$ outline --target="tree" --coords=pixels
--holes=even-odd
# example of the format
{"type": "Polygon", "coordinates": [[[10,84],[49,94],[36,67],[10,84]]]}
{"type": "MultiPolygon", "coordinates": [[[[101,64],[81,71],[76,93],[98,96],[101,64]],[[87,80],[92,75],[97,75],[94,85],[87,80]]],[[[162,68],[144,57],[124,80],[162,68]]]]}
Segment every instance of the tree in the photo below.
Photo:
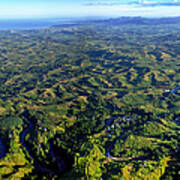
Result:
{"type": "Polygon", "coordinates": [[[88,154],[83,157],[79,157],[79,153],[77,156],[75,164],[76,163],[78,167],[78,169],[77,171],[82,173],[86,178],[87,179],[102,179],[102,174],[103,162],[106,157],[104,155],[102,151],[103,151],[103,148],[98,145],[93,143],[94,142],[89,142],[88,145],[89,143],[88,147],[92,149],[87,150],[90,152],[88,154]],[[81,172],[83,171],[83,173],[81,172]]]}

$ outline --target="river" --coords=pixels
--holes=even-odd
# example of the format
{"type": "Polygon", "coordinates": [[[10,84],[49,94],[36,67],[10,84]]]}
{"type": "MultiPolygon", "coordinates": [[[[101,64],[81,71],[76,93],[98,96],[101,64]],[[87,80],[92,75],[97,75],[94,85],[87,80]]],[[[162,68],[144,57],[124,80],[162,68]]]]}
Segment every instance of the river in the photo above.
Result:
{"type": "Polygon", "coordinates": [[[46,168],[42,167],[38,161],[34,157],[31,151],[25,142],[25,138],[28,133],[33,129],[35,125],[31,123],[30,123],[28,127],[21,133],[20,137],[20,141],[21,143],[25,148],[26,149],[33,160],[34,161],[34,165],[42,172],[45,173],[54,174],[56,173],[46,168]]]}
{"type": "MultiPolygon", "coordinates": [[[[143,160],[148,160],[148,157],[144,156],[136,156],[124,158],[119,157],[115,157],[111,155],[111,151],[117,141],[124,139],[124,134],[125,130],[126,132],[131,129],[129,128],[131,127],[126,127],[123,131],[123,132],[121,132],[120,136],[114,139],[114,141],[110,143],[110,146],[109,144],[107,148],[106,146],[106,157],[107,157],[115,161],[119,161],[119,162],[123,161],[136,160],[140,160],[145,161],[143,160]]],[[[111,118],[105,122],[108,122],[105,127],[107,127],[111,125],[114,121],[117,118],[113,117],[111,118]]],[[[134,117],[127,117],[127,121],[129,121],[129,119],[134,120],[134,117]]],[[[144,124],[148,122],[149,121],[151,120],[146,120],[144,123],[144,124]]],[[[111,129],[109,133],[110,134],[112,134],[113,133],[111,129]]],[[[120,116],[121,118],[125,118],[126,117],[120,116]]]]}
{"type": "MultiPolygon", "coordinates": [[[[51,175],[59,173],[57,174],[59,174],[65,171],[66,167],[66,163],[65,162],[58,153],[58,155],[57,156],[54,152],[52,143],[50,143],[50,153],[49,153],[52,158],[55,159],[58,166],[58,171],[53,171],[47,168],[43,167],[40,163],[34,156],[27,144],[26,145],[25,138],[26,136],[35,126],[36,125],[30,122],[28,127],[22,131],[22,133],[20,135],[20,141],[23,147],[25,147],[26,150],[29,154],[33,160],[34,162],[35,167],[41,172],[44,173],[53,174],[51,175]]],[[[6,154],[4,145],[1,139],[0,140],[0,159],[2,159],[6,154]]]]}
{"type": "Polygon", "coordinates": [[[1,139],[0,140],[0,159],[4,157],[5,157],[6,153],[5,152],[5,148],[3,143],[1,139]]]}
{"type": "Polygon", "coordinates": [[[180,86],[178,86],[172,90],[172,94],[173,93],[176,95],[180,96],[180,92],[177,91],[180,91],[180,86]]]}

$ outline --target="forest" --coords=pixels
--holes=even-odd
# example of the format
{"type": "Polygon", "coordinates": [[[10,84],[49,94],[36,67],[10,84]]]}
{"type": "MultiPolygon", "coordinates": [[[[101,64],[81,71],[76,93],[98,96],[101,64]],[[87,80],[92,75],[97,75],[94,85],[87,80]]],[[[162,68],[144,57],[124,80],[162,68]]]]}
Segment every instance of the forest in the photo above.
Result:
{"type": "Polygon", "coordinates": [[[180,27],[179,18],[152,19],[136,17],[124,17],[115,19],[79,21],[72,25],[58,25],[43,29],[35,30],[0,30],[0,163],[0,179],[7,180],[29,179],[56,180],[95,180],[115,180],[132,180],[144,180],[148,179],[161,180],[168,180],[180,178],[180,27]]]}

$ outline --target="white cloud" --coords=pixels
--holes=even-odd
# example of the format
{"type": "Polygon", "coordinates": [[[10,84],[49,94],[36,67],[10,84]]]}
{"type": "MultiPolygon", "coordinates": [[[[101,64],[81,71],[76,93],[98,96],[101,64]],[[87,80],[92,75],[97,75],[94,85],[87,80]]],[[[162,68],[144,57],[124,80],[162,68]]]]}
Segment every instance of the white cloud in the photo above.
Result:
{"type": "Polygon", "coordinates": [[[10,7],[0,6],[0,18],[9,17],[38,17],[69,16],[67,17],[76,16],[109,16],[113,17],[126,16],[136,16],[155,17],[176,16],[180,16],[180,7],[167,7],[163,6],[159,7],[144,7],[132,5],[126,5],[106,6],[108,5],[94,6],[76,5],[70,6],[72,5],[54,6],[55,5],[49,6],[46,5],[42,6],[29,6],[28,8],[24,6],[18,6],[10,7]]]}
{"type": "Polygon", "coordinates": [[[180,7],[168,7],[164,6],[158,7],[144,7],[128,5],[107,6],[106,5],[102,6],[87,6],[81,7],[80,11],[79,12],[84,15],[93,15],[112,16],[140,16],[151,17],[155,17],[176,16],[180,16],[180,7]]]}

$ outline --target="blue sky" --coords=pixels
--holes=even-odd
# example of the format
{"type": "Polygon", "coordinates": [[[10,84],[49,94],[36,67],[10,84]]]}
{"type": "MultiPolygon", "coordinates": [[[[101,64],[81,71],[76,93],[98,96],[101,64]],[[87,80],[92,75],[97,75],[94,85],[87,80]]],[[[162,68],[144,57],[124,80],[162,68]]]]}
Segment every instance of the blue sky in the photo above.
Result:
{"type": "MultiPolygon", "coordinates": [[[[0,18],[28,18],[37,17],[41,18],[52,17],[60,17],[95,16],[109,16],[113,17],[126,16],[144,16],[149,17],[176,16],[180,16],[180,6],[174,7],[165,7],[167,6],[159,7],[144,7],[132,5],[124,4],[129,2],[135,1],[137,0],[0,0],[0,18]],[[109,5],[95,5],[100,3],[105,3],[109,3],[109,5]],[[121,4],[111,5],[112,2],[119,3],[123,3],[121,4]],[[94,5],[88,6],[87,3],[93,3],[94,5]]],[[[158,0],[162,2],[166,0],[158,0]]]]}

